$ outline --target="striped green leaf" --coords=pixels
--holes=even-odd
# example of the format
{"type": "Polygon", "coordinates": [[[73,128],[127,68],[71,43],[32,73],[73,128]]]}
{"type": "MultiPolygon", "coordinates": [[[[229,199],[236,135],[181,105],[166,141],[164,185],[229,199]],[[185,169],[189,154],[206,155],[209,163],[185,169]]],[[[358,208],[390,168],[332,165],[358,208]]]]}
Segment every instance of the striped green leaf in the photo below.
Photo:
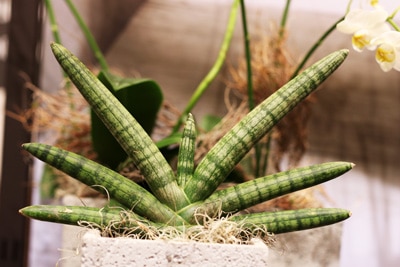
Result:
{"type": "MultiPolygon", "coordinates": [[[[163,99],[162,91],[156,82],[150,79],[124,78],[114,75],[106,71],[101,71],[97,77],[109,90],[138,122],[150,136],[156,121],[158,112],[161,106],[163,99]]],[[[94,112],[91,112],[91,130],[92,144],[100,161],[111,168],[116,169],[119,164],[126,159],[127,155],[126,153],[100,119],[94,112]]]]}
{"type": "Polygon", "coordinates": [[[195,144],[196,138],[196,129],[194,120],[192,114],[189,113],[187,117],[186,123],[183,132],[178,155],[177,172],[177,179],[179,186],[184,187],[186,181],[192,177],[194,169],[195,144]]]}
{"type": "Polygon", "coordinates": [[[118,232],[126,230],[138,229],[137,233],[140,233],[140,227],[147,226],[160,227],[160,225],[152,222],[130,211],[110,207],[102,208],[75,206],[38,205],[26,207],[18,211],[23,215],[38,220],[78,226],[81,223],[86,222],[90,223],[90,226],[101,230],[106,226],[111,226],[113,231],[117,231],[118,232]]]}
{"type": "Polygon", "coordinates": [[[105,189],[109,195],[117,201],[141,215],[155,222],[159,222],[175,224],[181,224],[185,222],[172,210],[167,206],[163,204],[159,201],[150,193],[134,182],[114,171],[86,158],[74,153],[63,150],[50,145],[34,143],[23,144],[23,148],[34,156],[52,166],[103,193],[105,189]]]}
{"type": "Polygon", "coordinates": [[[256,213],[244,215],[239,215],[231,217],[230,220],[240,222],[244,222],[244,227],[251,229],[256,229],[262,226],[266,227],[267,231],[276,234],[310,229],[324,226],[340,222],[350,217],[352,213],[347,210],[335,208],[316,208],[314,209],[307,209],[283,211],[271,212],[256,213]]]}
{"type": "Polygon", "coordinates": [[[65,48],[58,44],[52,43],[51,47],[56,58],[59,63],[75,85],[99,117],[104,123],[139,169],[145,178],[154,195],[162,202],[174,209],[179,209],[188,204],[187,198],[182,189],[178,186],[173,171],[157,147],[140,125],[125,108],[101,82],[87,69],[83,63],[65,48]]]}
{"type": "Polygon", "coordinates": [[[348,50],[340,50],[331,54],[314,64],[289,82],[273,94],[254,109],[228,132],[209,152],[199,164],[194,173],[193,178],[188,181],[184,189],[191,202],[201,201],[205,199],[213,193],[218,186],[259,139],[267,133],[274,125],[307,96],[332,73],[337,69],[347,56],[348,50]]]}
{"type": "Polygon", "coordinates": [[[181,212],[181,216],[189,220],[193,217],[195,212],[200,210],[211,216],[217,215],[220,211],[227,212],[237,212],[271,199],[290,193],[317,185],[338,177],[353,168],[354,164],[346,162],[328,162],[311,166],[303,167],[266,176],[232,186],[225,189],[216,191],[207,199],[203,202],[195,203],[185,209],[181,212]]]}

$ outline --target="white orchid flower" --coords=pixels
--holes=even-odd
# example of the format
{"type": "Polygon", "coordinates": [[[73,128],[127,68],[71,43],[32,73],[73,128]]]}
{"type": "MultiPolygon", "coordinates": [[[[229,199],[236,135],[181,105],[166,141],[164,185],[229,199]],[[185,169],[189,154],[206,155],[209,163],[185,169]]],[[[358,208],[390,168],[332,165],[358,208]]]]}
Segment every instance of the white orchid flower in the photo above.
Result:
{"type": "Polygon", "coordinates": [[[353,10],[348,13],[343,21],[337,24],[337,29],[342,32],[348,34],[352,34],[352,43],[353,47],[356,51],[361,52],[365,48],[372,50],[376,47],[371,44],[371,40],[382,33],[390,30],[390,26],[385,22],[388,17],[388,13],[382,9],[378,8],[373,10],[363,10],[361,9],[353,10]]]}
{"type": "Polygon", "coordinates": [[[400,71],[400,32],[396,31],[388,31],[371,40],[371,44],[377,47],[375,56],[376,60],[379,64],[382,70],[386,72],[389,71],[393,68],[398,71],[400,71]]]}

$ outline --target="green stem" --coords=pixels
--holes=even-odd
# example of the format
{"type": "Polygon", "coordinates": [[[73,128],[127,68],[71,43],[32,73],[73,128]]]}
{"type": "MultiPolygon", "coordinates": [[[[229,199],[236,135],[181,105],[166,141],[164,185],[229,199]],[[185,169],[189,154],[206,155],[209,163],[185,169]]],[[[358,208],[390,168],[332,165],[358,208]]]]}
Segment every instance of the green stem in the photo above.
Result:
{"type": "Polygon", "coordinates": [[[210,84],[215,78],[221,69],[226,57],[227,53],[233,34],[236,21],[238,5],[238,0],[235,0],[230,12],[228,24],[224,39],[217,58],[214,64],[208,73],[203,79],[198,86],[195,91],[188,103],[182,114],[179,118],[177,122],[172,131],[172,134],[177,132],[182,124],[187,114],[191,111],[210,84]]]}
{"type": "MultiPolygon", "coordinates": [[[[62,44],[61,37],[60,38],[59,28],[56,19],[53,7],[51,1],[53,0],[46,0],[44,1],[46,9],[48,13],[50,25],[51,33],[52,31],[53,38],[56,43],[62,44]]],[[[66,82],[65,87],[69,100],[71,110],[72,109],[76,108],[73,100],[73,94],[71,90],[71,83],[69,79],[68,80],[68,75],[63,70],[62,72],[66,82]]]]}
{"type": "Polygon", "coordinates": [[[78,11],[74,5],[71,0],[65,0],[65,1],[74,17],[75,18],[85,37],[95,57],[100,65],[100,66],[103,71],[107,71],[109,69],[106,61],[93,35],[90,31],[88,27],[83,20],[78,11]]]}
{"type": "Polygon", "coordinates": [[[394,11],[389,17],[389,18],[393,19],[400,10],[400,6],[398,7],[394,10],[394,11]]]}
{"type": "Polygon", "coordinates": [[[53,6],[52,8],[51,0],[46,0],[44,1],[46,9],[48,13],[50,24],[51,31],[55,42],[61,44],[61,38],[59,32],[58,24],[57,24],[55,16],[53,6]]]}
{"type": "Polygon", "coordinates": [[[350,11],[352,3],[352,0],[350,0],[347,5],[345,14],[348,14],[350,11]]]}
{"type": "MultiPolygon", "coordinates": [[[[247,22],[246,12],[244,0],[240,0],[241,11],[242,19],[242,24],[244,40],[245,55],[247,75],[247,85],[248,103],[248,107],[250,111],[255,108],[254,93],[252,75],[251,59],[250,40],[250,36],[248,31],[247,22]]],[[[255,178],[259,176],[260,169],[261,155],[261,149],[258,144],[254,147],[255,151],[255,173],[254,171],[255,178]]]]}
{"type": "Polygon", "coordinates": [[[255,105],[254,101],[253,90],[252,74],[251,61],[250,40],[247,24],[246,11],[245,7],[244,0],[240,0],[241,9],[242,21],[243,33],[244,37],[245,57],[246,61],[247,77],[247,82],[248,100],[249,110],[253,109],[255,105]]]}
{"type": "Polygon", "coordinates": [[[387,21],[396,31],[400,31],[400,27],[392,20],[394,19],[389,18],[391,19],[387,19],[387,21]]]}
{"type": "Polygon", "coordinates": [[[286,3],[282,17],[280,25],[279,35],[281,39],[282,38],[284,34],[288,17],[289,10],[291,2],[291,0],[287,0],[286,3]]]}
{"type": "Polygon", "coordinates": [[[337,21],[325,32],[323,34],[309,50],[305,56],[292,75],[291,78],[292,79],[296,76],[297,76],[308,60],[313,54],[316,50],[331,33],[336,29],[336,25],[344,19],[344,17],[342,17],[337,21]]]}
{"type": "Polygon", "coordinates": [[[399,7],[388,17],[387,21],[396,31],[400,31],[400,29],[399,25],[396,24],[393,19],[394,19],[395,15],[400,11],[400,7],[399,7]]]}

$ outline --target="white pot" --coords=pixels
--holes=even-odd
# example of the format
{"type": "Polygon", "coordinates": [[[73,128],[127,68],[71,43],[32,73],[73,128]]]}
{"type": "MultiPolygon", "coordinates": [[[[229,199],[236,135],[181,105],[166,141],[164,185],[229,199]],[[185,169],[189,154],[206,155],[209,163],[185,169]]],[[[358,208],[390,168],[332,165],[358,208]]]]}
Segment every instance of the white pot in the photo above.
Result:
{"type": "Polygon", "coordinates": [[[140,240],[129,238],[111,238],[101,237],[98,231],[90,230],[84,234],[82,238],[81,255],[81,267],[112,266],[219,266],[233,266],[237,267],[242,266],[266,266],[269,249],[261,240],[255,240],[253,245],[248,245],[214,244],[209,243],[168,241],[158,240],[140,240]]]}

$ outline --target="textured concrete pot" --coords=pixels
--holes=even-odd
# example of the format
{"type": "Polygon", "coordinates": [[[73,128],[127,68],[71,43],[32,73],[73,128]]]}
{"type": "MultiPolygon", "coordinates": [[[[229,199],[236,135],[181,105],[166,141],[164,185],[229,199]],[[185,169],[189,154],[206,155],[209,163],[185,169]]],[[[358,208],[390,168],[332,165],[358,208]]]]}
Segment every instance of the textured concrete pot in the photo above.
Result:
{"type": "Polygon", "coordinates": [[[130,238],[110,238],[100,237],[99,231],[92,230],[85,233],[82,238],[81,255],[81,267],[110,266],[219,266],[233,266],[237,267],[242,266],[266,266],[269,249],[262,241],[256,240],[253,245],[236,245],[216,244],[193,242],[160,241],[148,240],[138,240],[130,238]]]}

